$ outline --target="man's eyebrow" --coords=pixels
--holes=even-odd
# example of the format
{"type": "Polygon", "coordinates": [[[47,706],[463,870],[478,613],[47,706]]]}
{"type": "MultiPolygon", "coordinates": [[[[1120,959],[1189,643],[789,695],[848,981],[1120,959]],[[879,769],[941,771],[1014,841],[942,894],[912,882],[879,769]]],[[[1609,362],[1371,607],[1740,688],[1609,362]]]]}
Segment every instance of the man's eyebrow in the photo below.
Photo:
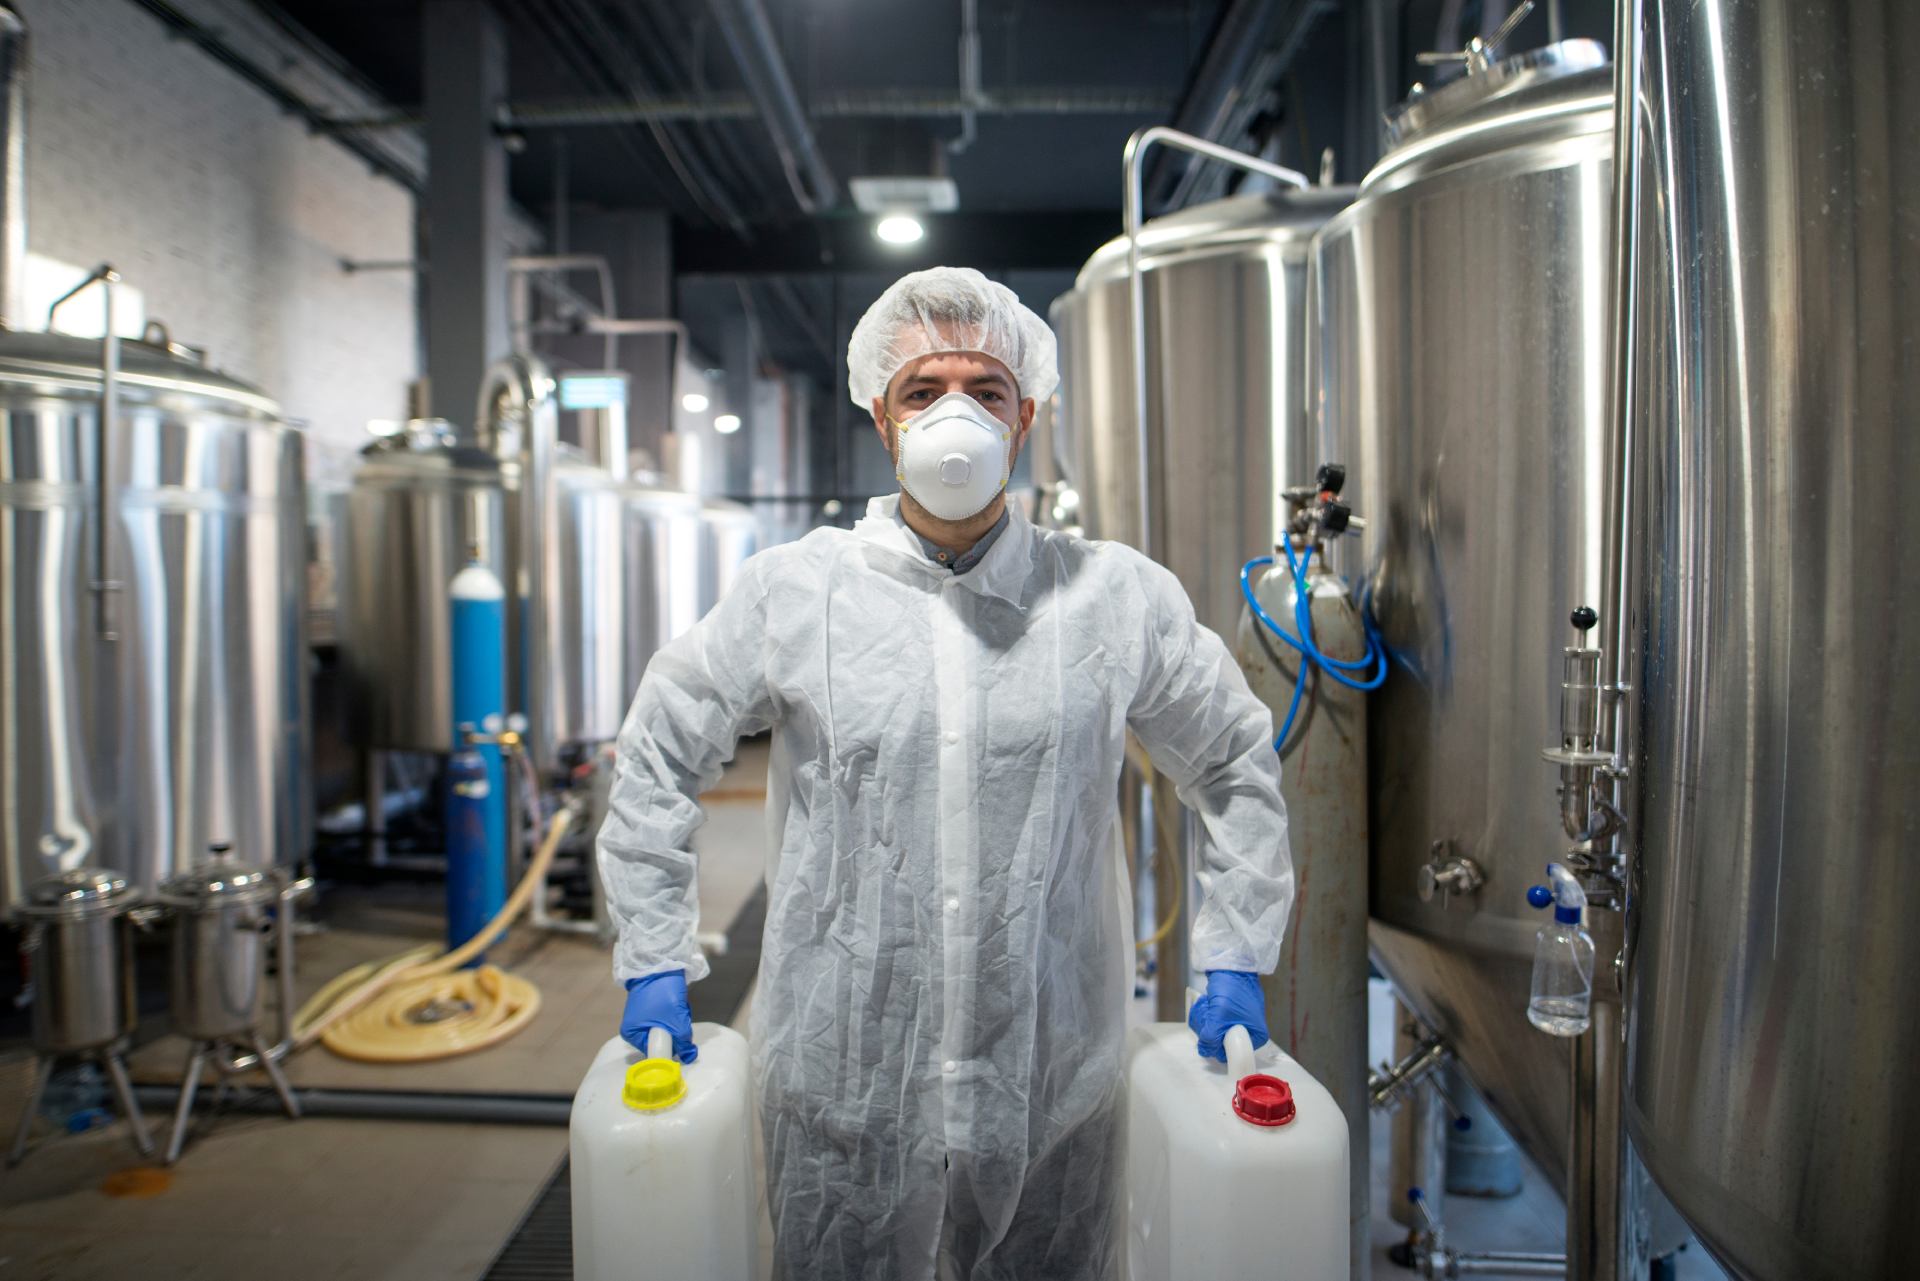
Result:
{"type": "Polygon", "coordinates": [[[971,377],[968,381],[968,386],[978,386],[988,383],[993,383],[1004,387],[1011,388],[1012,384],[1007,375],[993,371],[988,371],[971,377]]]}
{"type": "Polygon", "coordinates": [[[902,388],[917,385],[931,385],[935,386],[942,385],[944,380],[930,374],[920,373],[907,376],[901,384],[902,388]]]}

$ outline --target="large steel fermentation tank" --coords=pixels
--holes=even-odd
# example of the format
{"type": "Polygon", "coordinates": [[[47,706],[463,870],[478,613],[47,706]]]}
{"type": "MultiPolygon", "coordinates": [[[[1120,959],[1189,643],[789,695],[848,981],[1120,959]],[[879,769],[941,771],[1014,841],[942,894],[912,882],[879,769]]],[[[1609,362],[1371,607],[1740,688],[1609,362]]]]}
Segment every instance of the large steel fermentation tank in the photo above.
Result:
{"type": "MultiPolygon", "coordinates": [[[[456,438],[452,426],[437,420],[413,420],[402,432],[377,440],[364,450],[347,498],[342,545],[342,639],[358,691],[356,714],[365,743],[382,749],[444,752],[452,749],[451,611],[447,587],[474,552],[506,584],[511,583],[512,499],[518,488],[518,468],[456,438]]],[[[509,661],[517,676],[518,629],[509,626],[509,661]]],[[[509,593],[510,618],[518,618],[519,600],[509,593]]]]}
{"type": "Polygon", "coordinates": [[[121,342],[115,420],[107,434],[109,563],[119,584],[110,604],[118,639],[102,640],[96,620],[94,522],[99,511],[98,432],[103,386],[101,342],[54,335],[0,332],[0,690],[0,878],[10,908],[36,880],[89,863],[123,868],[134,888],[150,891],[214,842],[242,844],[284,864],[305,856],[311,827],[306,663],[303,439],[263,394],[153,343],[121,342]]]}
{"type": "Polygon", "coordinates": [[[745,505],[721,499],[707,498],[701,504],[702,535],[700,612],[702,616],[730,591],[744,563],[757,549],[760,535],[758,522],[752,510],[745,505]]]}
{"type": "MultiPolygon", "coordinates": [[[[1287,512],[1280,490],[1313,481],[1318,462],[1305,393],[1307,282],[1311,237],[1355,195],[1351,187],[1326,186],[1228,198],[1156,218],[1141,227],[1138,248],[1145,307],[1150,554],[1176,574],[1202,621],[1233,647],[1245,614],[1238,574],[1247,560],[1274,552],[1287,512]]],[[[1062,377],[1051,451],[1079,499],[1076,518],[1089,536],[1143,546],[1127,243],[1123,238],[1098,249],[1051,311],[1061,348],[1062,377]]],[[[1341,848],[1338,840],[1361,826],[1322,820],[1335,788],[1297,769],[1282,778],[1289,806],[1300,816],[1293,848],[1301,886],[1289,938],[1323,941],[1345,921],[1352,972],[1324,984],[1340,963],[1334,956],[1289,972],[1305,977],[1268,993],[1268,1014],[1278,1042],[1327,1085],[1349,1118],[1358,1152],[1366,1147],[1363,941],[1360,934],[1364,842],[1341,848]]],[[[1186,987],[1206,982],[1191,970],[1184,927],[1198,896],[1194,852],[1200,831],[1164,775],[1154,779],[1149,806],[1131,764],[1122,783],[1122,825],[1139,874],[1149,849],[1162,857],[1155,914],[1177,901],[1179,911],[1157,952],[1160,1018],[1182,1018],[1186,987]]],[[[1351,1173],[1356,1277],[1365,1276],[1368,1190],[1365,1160],[1355,1160],[1351,1173]]],[[[1337,774],[1336,749],[1324,741],[1324,765],[1337,774]]],[[[1138,924],[1144,937],[1157,929],[1151,918],[1138,924]]],[[[1365,786],[1356,763],[1353,791],[1365,786]]]]}
{"type": "MultiPolygon", "coordinates": [[[[1568,845],[1543,748],[1558,743],[1561,665],[1571,607],[1600,602],[1607,523],[1601,470],[1607,438],[1612,84],[1603,49],[1577,40],[1508,60],[1414,98],[1392,120],[1390,149],[1316,244],[1314,289],[1318,346],[1312,374],[1323,452],[1349,464],[1351,503],[1371,522],[1360,538],[1336,544],[1339,565],[1363,584],[1394,661],[1387,683],[1369,699],[1372,952],[1411,1006],[1447,1040],[1514,1135],[1557,1182],[1567,1169],[1571,1061],[1566,1042],[1538,1033],[1525,1017],[1537,914],[1523,895],[1568,845]],[[1452,895],[1422,874],[1465,858],[1485,876],[1477,891],[1452,895]]],[[[1617,952],[1617,915],[1589,913],[1603,959],[1617,952]]],[[[1610,1001],[1611,966],[1602,964],[1596,999],[1610,1001]]]]}
{"type": "MultiPolygon", "coordinates": [[[[1242,607],[1237,572],[1247,558],[1272,551],[1284,509],[1277,492],[1286,485],[1311,483],[1317,462],[1304,393],[1306,268],[1311,236],[1353,197],[1352,188],[1325,187],[1225,199],[1153,219],[1139,233],[1139,257],[1146,302],[1153,546],[1145,549],[1180,577],[1202,622],[1226,637],[1234,634],[1242,607]]],[[[1084,527],[1089,536],[1140,545],[1139,451],[1133,390],[1127,242],[1120,238],[1098,249],[1051,310],[1061,347],[1062,383],[1055,452],[1079,496],[1084,527]]]]}
{"type": "Polygon", "coordinates": [[[1630,576],[1638,604],[1638,879],[1628,971],[1628,1127],[1647,1168],[1724,1264],[1754,1281],[1867,1281],[1915,1275],[1907,1212],[1920,1202],[1920,937],[1911,912],[1920,714],[1920,265],[1920,8],[1905,0],[1748,0],[1740,5],[1644,0],[1636,308],[1630,342],[1639,563],[1630,576]]]}
{"type": "Polygon", "coordinates": [[[703,599],[701,566],[705,537],[700,498],[681,490],[645,484],[630,485],[624,502],[623,553],[627,603],[624,625],[624,683],[630,700],[655,651],[699,621],[710,603],[703,599]]]}

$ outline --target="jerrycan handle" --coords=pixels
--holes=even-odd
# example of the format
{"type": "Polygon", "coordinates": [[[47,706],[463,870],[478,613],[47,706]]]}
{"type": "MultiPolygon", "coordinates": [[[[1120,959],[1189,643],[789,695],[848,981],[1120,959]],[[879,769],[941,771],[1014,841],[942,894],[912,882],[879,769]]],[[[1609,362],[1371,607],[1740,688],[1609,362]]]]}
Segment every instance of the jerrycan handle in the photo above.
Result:
{"type": "Polygon", "coordinates": [[[644,1057],[648,1059],[674,1059],[672,1035],[667,1029],[656,1026],[648,1029],[647,1044],[644,1057]]]}
{"type": "MultiPolygon", "coordinates": [[[[1242,1026],[1236,1025],[1228,1029],[1223,1039],[1230,1077],[1237,1081],[1256,1072],[1254,1050],[1249,1032],[1242,1026]]],[[[1188,1013],[1200,998],[1202,993],[1189,986],[1186,991],[1188,1013]]]]}
{"type": "Polygon", "coordinates": [[[1237,1081],[1256,1073],[1255,1054],[1249,1031],[1244,1026],[1236,1025],[1228,1029],[1223,1039],[1230,1077],[1237,1081]]]}

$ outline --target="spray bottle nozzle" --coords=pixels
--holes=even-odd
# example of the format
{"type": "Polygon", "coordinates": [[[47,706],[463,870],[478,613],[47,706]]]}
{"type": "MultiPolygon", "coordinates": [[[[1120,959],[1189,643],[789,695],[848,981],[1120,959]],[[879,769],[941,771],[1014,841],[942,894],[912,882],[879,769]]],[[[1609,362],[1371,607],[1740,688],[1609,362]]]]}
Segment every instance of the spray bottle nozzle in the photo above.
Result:
{"type": "Polygon", "coordinates": [[[1577,879],[1559,863],[1549,863],[1546,868],[1550,886],[1531,886],[1527,892],[1528,904],[1542,910],[1551,902],[1555,908],[1555,920],[1571,924],[1579,922],[1587,905],[1586,897],[1577,879]]]}

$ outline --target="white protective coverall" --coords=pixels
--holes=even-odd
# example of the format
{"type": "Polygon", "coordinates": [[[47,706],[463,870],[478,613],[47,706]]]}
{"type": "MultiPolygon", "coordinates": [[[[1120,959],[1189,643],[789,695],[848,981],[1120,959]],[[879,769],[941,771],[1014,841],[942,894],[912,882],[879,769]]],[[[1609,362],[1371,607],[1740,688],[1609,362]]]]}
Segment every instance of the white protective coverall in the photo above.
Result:
{"type": "Polygon", "coordinates": [[[875,499],[852,532],[826,528],[756,555],[715,611],[653,658],[619,738],[617,775],[599,845],[600,867],[621,927],[614,968],[622,979],[683,967],[691,981],[709,972],[695,939],[695,795],[715,783],[741,736],[772,729],[769,898],[752,1033],[778,1269],[791,1278],[1103,1279],[1118,1275],[1119,1108],[1125,1011],[1134,980],[1130,888],[1113,833],[1125,730],[1132,728],[1205,826],[1198,877],[1205,890],[1190,945],[1196,969],[1273,970],[1294,891],[1270,715],[1168,571],[1129,548],[1036,529],[1018,512],[975,569],[959,577],[928,560],[890,498],[875,499]]]}

